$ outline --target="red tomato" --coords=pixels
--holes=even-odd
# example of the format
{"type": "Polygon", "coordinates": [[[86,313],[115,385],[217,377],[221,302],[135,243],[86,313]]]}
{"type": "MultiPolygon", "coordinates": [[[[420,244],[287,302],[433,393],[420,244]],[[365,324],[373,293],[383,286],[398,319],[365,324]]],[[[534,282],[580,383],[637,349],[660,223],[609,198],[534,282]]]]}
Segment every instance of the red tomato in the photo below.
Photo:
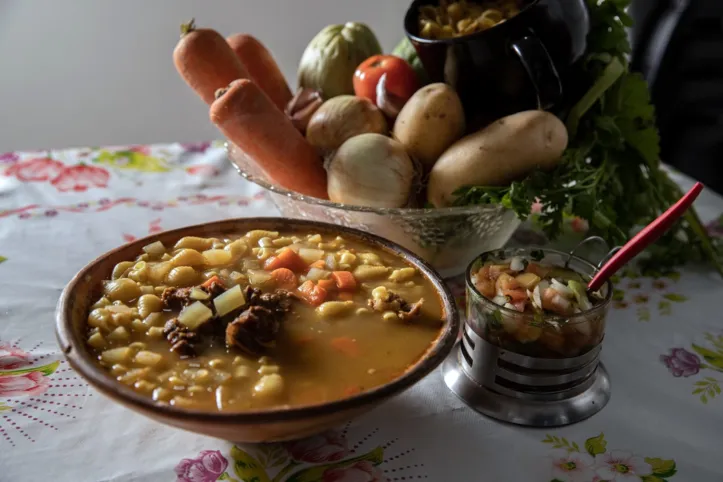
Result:
{"type": "Polygon", "coordinates": [[[406,61],[393,55],[377,55],[369,58],[360,64],[355,72],[353,80],[354,91],[357,96],[367,98],[376,104],[376,87],[383,74],[387,73],[386,86],[388,91],[406,101],[418,90],[419,85],[416,73],[406,61]]]}

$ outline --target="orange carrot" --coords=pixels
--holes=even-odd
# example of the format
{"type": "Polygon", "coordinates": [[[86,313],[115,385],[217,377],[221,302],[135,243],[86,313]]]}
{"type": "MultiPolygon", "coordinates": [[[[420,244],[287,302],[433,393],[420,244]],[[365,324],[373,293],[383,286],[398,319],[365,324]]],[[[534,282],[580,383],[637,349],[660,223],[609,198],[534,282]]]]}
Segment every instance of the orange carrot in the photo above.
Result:
{"type": "Polygon", "coordinates": [[[357,287],[357,282],[354,276],[351,272],[347,271],[334,271],[331,275],[331,277],[335,282],[337,286],[340,291],[355,291],[357,287]]]}
{"type": "Polygon", "coordinates": [[[328,291],[332,291],[336,289],[336,284],[333,280],[327,279],[322,279],[318,281],[318,285],[328,291]]]}
{"type": "Polygon", "coordinates": [[[324,260],[319,260],[310,264],[309,267],[312,268],[324,269],[326,268],[326,264],[324,260]]]}
{"type": "Polygon", "coordinates": [[[215,90],[226,87],[232,80],[250,77],[247,70],[223,37],[213,29],[196,29],[193,19],[189,23],[181,25],[181,38],[173,51],[173,59],[177,70],[186,83],[209,105],[215,101],[215,90]]]}
{"type": "Polygon", "coordinates": [[[338,299],[342,301],[353,301],[354,297],[353,293],[349,292],[339,292],[337,296],[338,299]]]}
{"type": "Polygon", "coordinates": [[[249,34],[237,34],[227,38],[228,43],[248,72],[250,77],[269,97],[282,112],[292,97],[291,91],[278,65],[269,51],[259,40],[249,34]]]}
{"type": "Polygon", "coordinates": [[[206,288],[210,287],[213,283],[217,283],[221,285],[221,286],[225,286],[224,285],[222,281],[218,276],[214,275],[203,283],[200,287],[206,288]]]}
{"type": "Polygon", "coordinates": [[[278,254],[267,259],[265,262],[264,268],[269,271],[273,271],[282,268],[286,268],[292,271],[306,271],[307,266],[303,259],[295,252],[291,249],[287,247],[282,249],[278,254]]]}
{"type": "Polygon", "coordinates": [[[360,353],[360,351],[356,340],[347,336],[344,336],[331,339],[331,347],[347,356],[353,357],[357,357],[360,353]]]}
{"type": "Polygon", "coordinates": [[[226,91],[210,106],[210,118],[230,141],[240,148],[276,184],[299,193],[328,200],[326,185],[326,172],[319,154],[306,140],[282,111],[277,108],[269,98],[256,84],[246,79],[241,79],[231,83],[226,91]]]}
{"type": "Polygon", "coordinates": [[[298,289],[299,294],[305,301],[314,306],[317,306],[324,302],[328,294],[327,291],[310,280],[306,280],[298,289]]]}
{"type": "Polygon", "coordinates": [[[288,290],[290,291],[296,289],[298,283],[297,278],[293,271],[287,268],[278,268],[271,272],[272,279],[275,281],[277,288],[288,290]]]}

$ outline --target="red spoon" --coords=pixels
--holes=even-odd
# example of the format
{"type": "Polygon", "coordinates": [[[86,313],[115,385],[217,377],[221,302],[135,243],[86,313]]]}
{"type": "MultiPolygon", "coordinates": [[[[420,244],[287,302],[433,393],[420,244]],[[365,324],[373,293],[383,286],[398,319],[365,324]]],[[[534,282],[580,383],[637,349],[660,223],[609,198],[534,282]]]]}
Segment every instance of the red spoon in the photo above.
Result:
{"type": "Polygon", "coordinates": [[[671,227],[674,222],[684,214],[704,188],[703,183],[697,182],[685,195],[665,212],[648,225],[631,239],[604,264],[588,284],[587,291],[596,291],[613,275],[624,265],[649,245],[654,242],[671,227]]]}

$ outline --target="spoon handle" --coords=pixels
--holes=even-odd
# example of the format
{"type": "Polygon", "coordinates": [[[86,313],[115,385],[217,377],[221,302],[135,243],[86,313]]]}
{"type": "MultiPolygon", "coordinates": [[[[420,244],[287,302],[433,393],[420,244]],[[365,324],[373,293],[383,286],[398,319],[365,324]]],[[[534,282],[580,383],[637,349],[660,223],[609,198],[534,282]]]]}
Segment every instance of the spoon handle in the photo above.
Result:
{"type": "Polygon", "coordinates": [[[671,227],[674,222],[684,214],[704,188],[703,183],[697,182],[683,197],[626,243],[622,248],[605,263],[589,283],[587,287],[589,291],[596,291],[614,274],[624,265],[649,245],[654,242],[671,227]]]}

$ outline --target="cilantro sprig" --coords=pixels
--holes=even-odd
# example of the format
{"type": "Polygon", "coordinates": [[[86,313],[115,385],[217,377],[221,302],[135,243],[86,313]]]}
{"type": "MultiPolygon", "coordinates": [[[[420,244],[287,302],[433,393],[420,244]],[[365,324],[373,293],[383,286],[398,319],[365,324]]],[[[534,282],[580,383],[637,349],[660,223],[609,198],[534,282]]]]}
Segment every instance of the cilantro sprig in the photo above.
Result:
{"type": "MultiPolygon", "coordinates": [[[[589,86],[560,114],[568,129],[569,144],[558,166],[550,172],[535,171],[525,178],[504,187],[475,186],[462,188],[456,192],[456,205],[499,203],[514,211],[523,219],[528,218],[533,203],[540,201],[542,208],[537,221],[550,239],[560,236],[565,216],[573,215],[588,220],[592,233],[603,236],[611,245],[621,245],[638,229],[654,219],[682,196],[682,192],[660,167],[660,141],[647,84],[641,75],[629,72],[627,57],[631,50],[625,28],[633,23],[625,11],[631,0],[587,0],[592,28],[587,38],[588,52],[571,75],[575,82],[589,86]]],[[[644,272],[663,273],[678,265],[694,261],[708,261],[723,273],[719,255],[723,250],[710,239],[695,211],[691,208],[680,221],[654,245],[648,248],[639,266],[644,272]]]]}

